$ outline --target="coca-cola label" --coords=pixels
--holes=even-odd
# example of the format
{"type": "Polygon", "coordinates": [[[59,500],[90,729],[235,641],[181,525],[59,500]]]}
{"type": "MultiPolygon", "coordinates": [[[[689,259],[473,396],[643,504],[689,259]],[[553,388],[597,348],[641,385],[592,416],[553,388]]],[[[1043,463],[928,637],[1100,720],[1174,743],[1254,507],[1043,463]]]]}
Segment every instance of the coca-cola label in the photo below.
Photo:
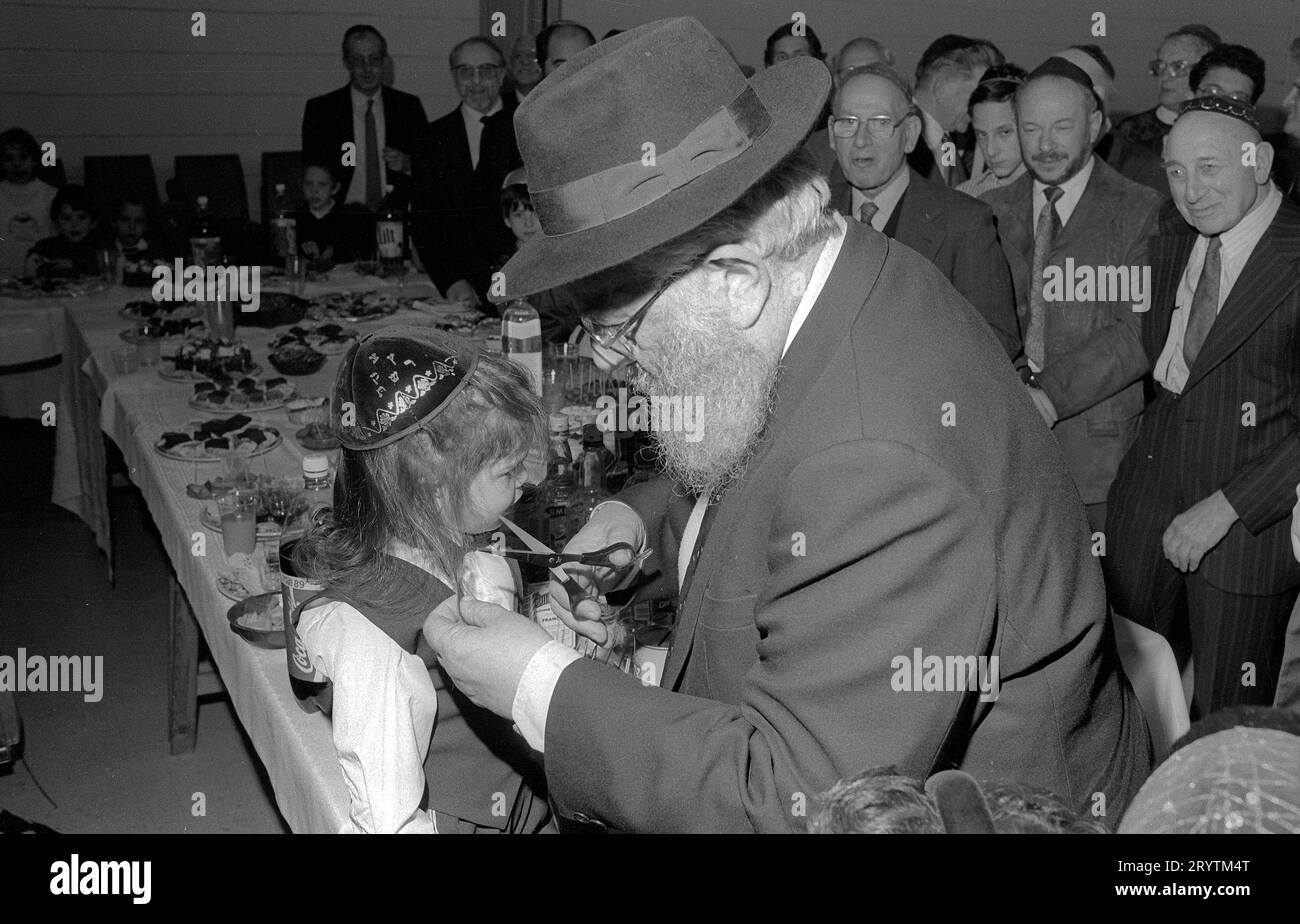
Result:
{"type": "Polygon", "coordinates": [[[285,615],[284,622],[287,648],[289,653],[288,668],[291,676],[308,683],[323,683],[328,679],[313,668],[307,651],[296,631],[300,615],[299,606],[323,589],[322,585],[285,573],[282,568],[281,577],[282,599],[282,610],[285,615]]]}

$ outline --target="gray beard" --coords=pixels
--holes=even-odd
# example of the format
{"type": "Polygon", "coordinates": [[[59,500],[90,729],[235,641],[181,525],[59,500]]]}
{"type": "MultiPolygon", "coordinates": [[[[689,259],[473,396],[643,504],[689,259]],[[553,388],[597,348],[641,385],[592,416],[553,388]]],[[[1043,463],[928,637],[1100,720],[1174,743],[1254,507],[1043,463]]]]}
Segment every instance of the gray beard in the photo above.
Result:
{"type": "Polygon", "coordinates": [[[694,398],[698,408],[698,440],[692,441],[689,433],[663,429],[654,432],[660,460],[668,474],[698,495],[716,495],[742,474],[761,441],[775,402],[775,387],[779,370],[779,358],[771,357],[727,328],[724,321],[709,319],[705,310],[692,317],[679,317],[659,354],[663,357],[655,374],[641,369],[633,385],[646,396],[694,398]]]}

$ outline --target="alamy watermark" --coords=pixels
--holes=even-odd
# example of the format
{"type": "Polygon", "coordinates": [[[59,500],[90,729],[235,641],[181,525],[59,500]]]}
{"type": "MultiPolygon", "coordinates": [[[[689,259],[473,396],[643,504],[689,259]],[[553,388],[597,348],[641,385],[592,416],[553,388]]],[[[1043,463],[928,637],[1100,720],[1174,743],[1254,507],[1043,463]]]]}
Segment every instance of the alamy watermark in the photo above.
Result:
{"type": "Polygon", "coordinates": [[[899,654],[892,659],[890,665],[894,672],[891,678],[891,687],[896,692],[979,692],[982,703],[996,701],[1000,693],[999,656],[952,655],[944,656],[923,654],[922,648],[916,647],[911,655],[899,654]]]}
{"type": "Polygon", "coordinates": [[[90,703],[100,702],[103,694],[103,656],[54,656],[28,655],[25,648],[18,648],[16,657],[0,654],[0,692],[82,692],[84,701],[90,703]]]}
{"type": "Polygon", "coordinates": [[[619,387],[617,397],[603,394],[596,402],[597,412],[596,425],[602,432],[623,431],[683,432],[687,442],[698,442],[702,437],[702,422],[703,396],[696,395],[648,396],[634,394],[629,397],[628,389],[619,387]]]}
{"type": "Polygon", "coordinates": [[[201,266],[194,264],[187,265],[183,259],[177,258],[172,266],[161,264],[154,267],[152,277],[156,280],[151,291],[153,299],[160,302],[209,302],[238,301],[243,312],[257,312],[260,307],[260,266],[201,266]]]}

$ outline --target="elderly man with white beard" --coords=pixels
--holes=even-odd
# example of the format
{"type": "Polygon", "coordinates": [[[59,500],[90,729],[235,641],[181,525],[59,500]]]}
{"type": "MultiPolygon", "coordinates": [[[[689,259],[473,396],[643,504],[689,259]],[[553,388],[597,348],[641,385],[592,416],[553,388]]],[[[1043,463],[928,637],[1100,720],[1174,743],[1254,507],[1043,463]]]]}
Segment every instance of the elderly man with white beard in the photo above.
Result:
{"type": "MultiPolygon", "coordinates": [[[[575,823],[631,831],[785,832],[802,830],[810,796],[866,767],[893,765],[921,779],[945,768],[1046,787],[1102,820],[1117,819],[1150,767],[1149,734],[1116,659],[1099,568],[1089,552],[1083,513],[1053,441],[983,320],[931,264],[901,244],[831,211],[826,183],[797,148],[831,87],[826,67],[808,58],[780,63],[748,80],[696,20],[676,18],[633,29],[572,58],[554,90],[528,97],[515,121],[544,234],[524,245],[503,271],[507,299],[569,283],[602,365],[635,362],[638,387],[652,397],[700,396],[703,434],[655,433],[670,478],[599,506],[567,549],[595,549],[614,539],[657,549],[666,579],[680,587],[679,615],[660,689],[568,650],[520,615],[466,598],[437,607],[425,622],[424,635],[462,693],[516,723],[528,743],[542,752],[558,813],[575,823]],[[673,500],[688,509],[676,557],[660,544],[673,500]]],[[[552,607],[578,631],[605,645],[612,640],[592,600],[573,601],[553,583],[552,607]]],[[[570,569],[593,594],[637,579],[622,570],[570,569]]]]}

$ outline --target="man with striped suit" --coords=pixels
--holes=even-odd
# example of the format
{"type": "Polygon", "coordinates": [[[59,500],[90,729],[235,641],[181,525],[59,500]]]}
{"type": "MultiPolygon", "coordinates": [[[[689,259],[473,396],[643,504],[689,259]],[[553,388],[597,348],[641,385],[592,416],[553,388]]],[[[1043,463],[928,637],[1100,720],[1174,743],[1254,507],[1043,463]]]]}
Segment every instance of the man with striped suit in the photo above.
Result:
{"type": "Polygon", "coordinates": [[[1280,668],[1285,625],[1300,586],[1300,566],[1290,552],[1288,520],[1300,458],[1300,213],[1269,180],[1273,151],[1261,138],[1253,107],[1225,97],[1204,97],[1187,102],[1166,140],[1165,162],[1172,198],[1190,227],[1155,237],[1149,252],[1154,274],[1152,309],[1143,319],[1143,342],[1157,387],[1157,397],[1145,410],[1137,439],[1124,459],[1109,495],[1108,554],[1104,559],[1115,612],[1176,639],[1186,625],[1195,672],[1193,707],[1204,715],[1235,704],[1272,704],[1280,668]]]}

